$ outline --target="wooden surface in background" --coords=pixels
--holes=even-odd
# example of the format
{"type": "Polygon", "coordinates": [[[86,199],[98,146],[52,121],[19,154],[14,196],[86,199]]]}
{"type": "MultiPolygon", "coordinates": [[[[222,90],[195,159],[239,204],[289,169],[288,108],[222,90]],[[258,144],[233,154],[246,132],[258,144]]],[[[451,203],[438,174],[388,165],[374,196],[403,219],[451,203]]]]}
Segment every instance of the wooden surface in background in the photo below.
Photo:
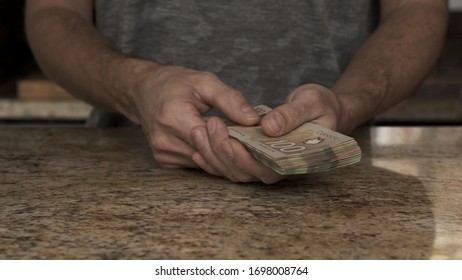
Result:
{"type": "Polygon", "coordinates": [[[82,120],[86,120],[91,112],[92,106],[81,100],[74,97],[61,87],[38,72],[18,80],[16,84],[17,88],[16,94],[17,98],[4,98],[0,99],[0,119],[7,120],[82,120]]]}
{"type": "Polygon", "coordinates": [[[60,86],[58,85],[41,74],[36,74],[20,79],[17,83],[17,93],[18,99],[25,100],[51,100],[76,99],[60,86]]]}

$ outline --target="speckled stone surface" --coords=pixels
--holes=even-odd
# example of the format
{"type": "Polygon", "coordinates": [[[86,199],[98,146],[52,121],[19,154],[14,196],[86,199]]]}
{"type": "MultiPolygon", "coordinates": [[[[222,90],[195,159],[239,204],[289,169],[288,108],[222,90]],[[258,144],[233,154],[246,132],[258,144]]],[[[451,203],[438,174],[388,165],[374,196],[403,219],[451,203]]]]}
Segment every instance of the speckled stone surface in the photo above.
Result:
{"type": "Polygon", "coordinates": [[[96,129],[82,128],[34,128],[0,127],[0,259],[462,259],[462,127],[386,127],[360,130],[355,135],[364,152],[362,163],[329,172],[310,175],[269,186],[261,184],[235,184],[196,170],[164,170],[157,168],[141,132],[136,128],[96,129]]]}

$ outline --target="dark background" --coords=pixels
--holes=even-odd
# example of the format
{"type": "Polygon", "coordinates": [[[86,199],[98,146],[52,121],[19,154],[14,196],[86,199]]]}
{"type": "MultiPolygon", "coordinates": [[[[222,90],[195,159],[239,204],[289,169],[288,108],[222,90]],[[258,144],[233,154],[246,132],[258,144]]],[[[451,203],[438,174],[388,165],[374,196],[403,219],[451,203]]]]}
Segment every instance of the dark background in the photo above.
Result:
{"type": "Polygon", "coordinates": [[[24,15],[24,1],[18,0],[0,0],[0,97],[14,95],[15,89],[15,80],[19,77],[37,69],[37,67],[29,48],[28,48],[24,32],[24,25],[23,21],[24,15]]]}

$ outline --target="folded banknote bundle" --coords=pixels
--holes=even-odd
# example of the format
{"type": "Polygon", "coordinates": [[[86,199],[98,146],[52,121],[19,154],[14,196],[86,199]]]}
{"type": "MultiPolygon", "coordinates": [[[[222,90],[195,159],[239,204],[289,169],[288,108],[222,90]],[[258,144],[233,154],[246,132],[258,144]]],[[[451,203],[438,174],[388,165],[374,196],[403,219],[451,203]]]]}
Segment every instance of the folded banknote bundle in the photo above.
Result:
{"type": "MultiPolygon", "coordinates": [[[[228,126],[229,135],[240,141],[256,159],[277,172],[283,175],[302,174],[326,171],[360,162],[361,156],[361,150],[356,141],[350,137],[312,123],[307,122],[297,128],[289,133],[279,137],[270,137],[264,134],[260,126],[246,126],[232,125],[228,126]]],[[[272,110],[268,106],[261,105],[254,108],[260,115],[264,115],[272,110]]]]}

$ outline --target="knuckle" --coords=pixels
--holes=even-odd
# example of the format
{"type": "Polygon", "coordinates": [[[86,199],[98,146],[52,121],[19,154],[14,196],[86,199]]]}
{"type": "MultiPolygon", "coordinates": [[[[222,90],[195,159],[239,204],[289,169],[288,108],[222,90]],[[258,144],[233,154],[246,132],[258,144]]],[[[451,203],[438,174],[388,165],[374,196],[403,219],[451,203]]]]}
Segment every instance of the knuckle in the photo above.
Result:
{"type": "Polygon", "coordinates": [[[201,167],[201,169],[210,174],[215,176],[219,176],[220,174],[220,173],[216,171],[216,170],[209,166],[203,166],[205,167],[201,167]]]}
{"type": "Polygon", "coordinates": [[[151,147],[152,147],[155,153],[154,155],[157,156],[159,156],[159,152],[166,151],[168,151],[169,143],[169,142],[165,137],[161,137],[157,135],[154,135],[150,140],[151,147]]]}
{"type": "Polygon", "coordinates": [[[300,125],[300,122],[304,120],[306,115],[306,110],[307,109],[302,106],[296,106],[292,105],[288,106],[284,106],[286,107],[276,111],[281,114],[283,118],[286,125],[285,129],[293,129],[299,125],[300,125]]]}
{"type": "Polygon", "coordinates": [[[254,181],[254,177],[248,174],[233,174],[228,177],[232,182],[237,183],[245,183],[254,181]]]}
{"type": "Polygon", "coordinates": [[[243,183],[242,180],[238,179],[240,178],[235,177],[231,177],[230,180],[231,182],[236,183],[243,183]]]}
{"type": "Polygon", "coordinates": [[[238,183],[239,181],[237,177],[236,178],[233,174],[229,174],[224,176],[229,180],[234,183],[238,183]]]}
{"type": "Polygon", "coordinates": [[[159,163],[160,167],[163,169],[178,169],[179,167],[179,166],[175,164],[165,163],[159,163]]]}
{"type": "Polygon", "coordinates": [[[153,153],[153,157],[154,159],[162,169],[177,169],[181,168],[181,165],[180,165],[176,162],[170,158],[166,155],[161,153],[153,153]]]}
{"type": "Polygon", "coordinates": [[[307,106],[303,106],[305,105],[301,103],[296,106],[295,106],[294,110],[289,110],[289,114],[291,114],[291,119],[293,123],[291,124],[295,125],[296,122],[297,124],[297,120],[304,120],[307,114],[308,108],[307,110],[307,106]]]}
{"type": "Polygon", "coordinates": [[[313,103],[319,102],[319,101],[323,99],[323,95],[322,92],[314,88],[307,88],[302,92],[305,98],[309,101],[313,103]]]}
{"type": "Polygon", "coordinates": [[[241,182],[246,183],[251,182],[255,182],[256,180],[257,179],[253,176],[249,175],[244,175],[240,178],[241,180],[241,182]]]}
{"type": "Polygon", "coordinates": [[[160,153],[156,152],[152,152],[154,153],[152,155],[154,159],[161,167],[163,163],[162,158],[163,160],[163,158],[160,153]]]}
{"type": "Polygon", "coordinates": [[[202,72],[202,73],[205,79],[212,79],[216,80],[217,78],[216,74],[212,72],[206,71],[202,72]]]}
{"type": "MultiPolygon", "coordinates": [[[[171,118],[172,117],[170,112],[171,111],[166,108],[164,108],[162,109],[157,111],[156,117],[157,121],[157,122],[162,123],[168,122],[171,118]]],[[[165,106],[168,107],[170,106],[165,106]]]]}
{"type": "Polygon", "coordinates": [[[282,179],[281,176],[263,176],[263,177],[259,179],[265,184],[270,185],[268,184],[273,184],[281,180],[282,179]]]}
{"type": "Polygon", "coordinates": [[[176,130],[177,125],[176,120],[172,117],[168,118],[163,118],[158,120],[159,127],[163,129],[165,131],[176,131],[177,129],[176,130]]]}
{"type": "Polygon", "coordinates": [[[226,95],[224,99],[222,100],[226,103],[224,104],[234,104],[232,103],[238,101],[238,105],[241,106],[245,104],[246,102],[245,100],[239,91],[233,89],[228,87],[229,90],[228,90],[226,95]]]}
{"type": "Polygon", "coordinates": [[[175,120],[174,115],[173,115],[169,112],[162,111],[164,112],[160,112],[158,116],[157,121],[160,125],[164,127],[171,128],[175,126],[175,120]]]}
{"type": "Polygon", "coordinates": [[[235,172],[230,172],[223,175],[232,182],[234,183],[238,183],[242,182],[242,179],[240,174],[236,174],[235,172]]]}
{"type": "Polygon", "coordinates": [[[210,72],[201,72],[196,75],[196,78],[199,83],[201,83],[208,84],[217,82],[218,80],[218,78],[214,73],[210,72]]]}

